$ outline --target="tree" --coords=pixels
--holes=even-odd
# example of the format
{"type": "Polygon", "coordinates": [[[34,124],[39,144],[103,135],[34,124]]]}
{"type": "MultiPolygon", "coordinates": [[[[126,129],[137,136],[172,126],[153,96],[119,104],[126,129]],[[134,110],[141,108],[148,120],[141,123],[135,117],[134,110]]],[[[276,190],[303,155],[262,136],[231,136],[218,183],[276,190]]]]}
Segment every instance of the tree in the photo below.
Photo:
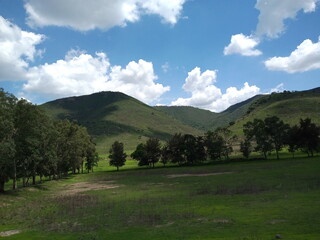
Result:
{"type": "Polygon", "coordinates": [[[292,153],[293,158],[295,157],[295,153],[299,148],[299,141],[300,143],[299,134],[299,127],[296,125],[292,127],[288,130],[287,140],[286,138],[286,143],[288,146],[288,150],[291,154],[292,153]]]}
{"type": "Polygon", "coordinates": [[[131,155],[132,158],[138,161],[138,165],[141,166],[149,165],[148,159],[147,157],[146,148],[145,144],[141,143],[137,145],[136,149],[131,155]]]}
{"type": "Polygon", "coordinates": [[[197,159],[197,138],[190,134],[186,134],[183,136],[184,144],[184,156],[187,164],[193,164],[197,159]]]}
{"type": "Polygon", "coordinates": [[[155,164],[156,163],[158,162],[161,156],[161,149],[160,140],[156,138],[149,138],[146,143],[145,148],[146,153],[146,157],[148,161],[148,164],[154,168],[155,164]]]}
{"type": "Polygon", "coordinates": [[[264,121],[266,134],[268,135],[270,139],[270,143],[272,144],[274,149],[276,152],[277,159],[279,159],[279,153],[285,144],[288,136],[288,132],[290,128],[288,124],[286,124],[276,116],[272,116],[274,117],[266,117],[264,121]]]}
{"type": "Polygon", "coordinates": [[[43,122],[47,121],[45,114],[40,107],[33,105],[25,100],[23,98],[17,102],[15,114],[15,127],[16,133],[14,138],[16,147],[16,160],[17,164],[18,176],[23,178],[23,186],[26,186],[31,176],[33,181],[32,183],[35,184],[35,178],[37,174],[37,170],[42,160],[42,156],[40,152],[41,146],[43,144],[42,137],[45,126],[43,122]]]}
{"type": "Polygon", "coordinates": [[[258,119],[254,119],[253,123],[250,121],[245,124],[244,123],[243,129],[245,136],[248,141],[254,140],[256,144],[255,145],[255,151],[259,151],[259,152],[263,153],[265,159],[267,159],[267,153],[268,153],[274,149],[270,140],[270,136],[268,134],[266,130],[265,122],[262,120],[258,119]]]}
{"type": "Polygon", "coordinates": [[[219,135],[217,130],[213,132],[212,131],[208,131],[205,136],[205,144],[207,152],[208,157],[212,160],[221,159],[221,158],[225,144],[223,137],[219,135]]]}
{"type": "Polygon", "coordinates": [[[240,146],[240,152],[242,152],[243,156],[248,159],[251,152],[252,151],[251,146],[251,142],[247,139],[243,140],[245,141],[241,141],[240,146]]]}
{"type": "Polygon", "coordinates": [[[109,155],[110,163],[109,161],[110,166],[114,166],[117,167],[117,171],[119,171],[119,167],[123,166],[125,163],[127,155],[124,152],[123,143],[116,141],[112,144],[112,145],[109,151],[109,155]]]}
{"type": "Polygon", "coordinates": [[[4,185],[9,179],[11,176],[14,180],[13,188],[17,187],[16,186],[16,170],[15,172],[16,166],[14,157],[15,155],[15,148],[14,137],[15,132],[14,125],[14,110],[16,103],[16,98],[12,95],[6,92],[0,87],[0,192],[4,192],[4,185]]]}
{"type": "Polygon", "coordinates": [[[94,144],[92,139],[90,136],[90,141],[87,146],[86,156],[86,160],[85,167],[89,174],[90,170],[93,172],[93,168],[96,166],[97,166],[99,159],[98,153],[96,151],[95,144],[94,144]]]}
{"type": "Polygon", "coordinates": [[[185,155],[185,150],[184,137],[180,134],[175,134],[167,143],[167,150],[166,154],[170,161],[170,162],[174,163],[178,163],[180,165],[184,164],[186,162],[185,155]]]}
{"type": "Polygon", "coordinates": [[[310,117],[305,119],[300,119],[300,122],[297,134],[298,140],[299,138],[297,145],[310,156],[314,156],[314,152],[319,151],[320,147],[320,127],[316,126],[313,122],[312,124],[310,117]]]}

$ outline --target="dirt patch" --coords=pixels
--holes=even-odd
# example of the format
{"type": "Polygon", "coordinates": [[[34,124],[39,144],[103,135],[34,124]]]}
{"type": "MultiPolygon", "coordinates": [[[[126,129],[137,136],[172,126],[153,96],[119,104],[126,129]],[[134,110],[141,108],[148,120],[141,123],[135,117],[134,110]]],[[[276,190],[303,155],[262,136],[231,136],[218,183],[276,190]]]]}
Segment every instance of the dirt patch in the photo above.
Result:
{"type": "Polygon", "coordinates": [[[270,224],[275,225],[276,224],[280,224],[286,222],[286,220],[280,219],[274,219],[270,221],[270,224]]]}
{"type": "Polygon", "coordinates": [[[212,221],[215,223],[231,223],[231,220],[227,219],[216,219],[212,221]]]}
{"type": "Polygon", "coordinates": [[[198,176],[196,177],[211,176],[222,175],[227,174],[231,174],[234,172],[221,172],[217,173],[208,173],[192,174],[177,174],[167,175],[168,178],[172,178],[185,177],[189,177],[198,176]]]}
{"type": "Polygon", "coordinates": [[[115,182],[111,181],[106,181],[108,182],[98,182],[94,183],[86,182],[81,182],[72,184],[65,186],[68,188],[64,190],[59,192],[59,195],[72,195],[89,191],[94,190],[112,189],[120,187],[120,185],[112,184],[115,182]]]}
{"type": "Polygon", "coordinates": [[[19,230],[10,230],[8,231],[0,232],[0,237],[5,237],[21,233],[21,231],[19,230]]]}

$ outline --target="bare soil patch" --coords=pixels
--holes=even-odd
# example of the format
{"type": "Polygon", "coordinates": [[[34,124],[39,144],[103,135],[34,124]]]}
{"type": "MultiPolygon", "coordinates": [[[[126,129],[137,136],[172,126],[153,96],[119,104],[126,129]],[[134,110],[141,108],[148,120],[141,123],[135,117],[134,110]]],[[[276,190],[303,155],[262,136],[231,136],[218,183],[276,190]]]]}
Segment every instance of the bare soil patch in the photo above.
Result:
{"type": "Polygon", "coordinates": [[[21,233],[21,231],[19,230],[10,230],[8,231],[0,232],[0,237],[5,237],[21,233]]]}
{"type": "Polygon", "coordinates": [[[113,185],[114,181],[108,181],[104,182],[102,181],[100,182],[93,183],[87,182],[80,182],[68,185],[67,187],[68,188],[64,190],[59,192],[60,195],[73,195],[93,190],[113,189],[121,186],[119,185],[114,184],[113,185]]]}
{"type": "Polygon", "coordinates": [[[167,175],[168,178],[172,178],[185,177],[189,177],[198,176],[196,177],[211,176],[222,175],[227,174],[231,174],[234,172],[221,172],[217,173],[208,173],[192,174],[175,174],[167,175]]]}

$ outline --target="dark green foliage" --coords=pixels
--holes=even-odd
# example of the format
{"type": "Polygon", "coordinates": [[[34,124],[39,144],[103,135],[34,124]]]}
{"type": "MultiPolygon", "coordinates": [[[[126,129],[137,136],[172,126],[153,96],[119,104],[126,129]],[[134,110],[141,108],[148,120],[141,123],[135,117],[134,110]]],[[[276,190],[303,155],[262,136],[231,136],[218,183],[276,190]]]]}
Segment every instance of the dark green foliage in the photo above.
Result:
{"type": "Polygon", "coordinates": [[[254,140],[255,142],[255,151],[259,151],[259,152],[263,153],[265,159],[267,158],[267,154],[273,150],[273,147],[271,142],[270,137],[267,132],[264,121],[259,119],[254,119],[254,121],[252,122],[248,122],[243,126],[243,130],[246,138],[249,141],[254,140]]]}
{"type": "MultiPolygon", "coordinates": [[[[306,152],[309,156],[313,156],[314,152],[320,151],[320,127],[316,126],[309,118],[303,119],[300,120],[300,125],[291,127],[275,116],[271,117],[268,117],[263,120],[257,119],[252,122],[247,122],[243,127],[246,142],[255,141],[255,150],[263,153],[265,158],[267,157],[267,153],[269,153],[275,149],[276,155],[279,160],[279,152],[283,147],[287,145],[289,147],[288,151],[294,153],[297,149],[301,149],[306,152]]],[[[245,151],[245,143],[242,143],[241,148],[245,151]]]]}
{"type": "Polygon", "coordinates": [[[210,131],[207,132],[205,136],[205,145],[207,150],[207,154],[210,159],[215,160],[220,160],[223,156],[226,160],[229,159],[230,154],[233,150],[232,146],[235,141],[236,141],[237,137],[234,135],[232,135],[231,131],[226,128],[217,128],[214,132],[210,131]]]}
{"type": "Polygon", "coordinates": [[[157,163],[160,159],[162,152],[162,151],[159,139],[153,138],[149,138],[144,145],[143,143],[142,143],[137,146],[136,149],[131,155],[132,158],[138,161],[138,165],[141,166],[150,166],[154,167],[155,163],[157,163]]]}
{"type": "Polygon", "coordinates": [[[14,167],[15,169],[15,162],[14,158],[15,152],[15,145],[13,137],[14,137],[14,106],[17,100],[14,96],[6,92],[0,88],[0,192],[4,192],[4,185],[9,179],[15,175],[14,167]]]}
{"type": "Polygon", "coordinates": [[[145,144],[141,143],[137,145],[136,149],[131,155],[132,158],[138,161],[138,165],[141,166],[149,165],[147,156],[146,152],[146,148],[145,144]]]}
{"type": "Polygon", "coordinates": [[[74,173],[78,170],[82,169],[85,162],[88,170],[91,170],[96,164],[98,159],[92,139],[85,128],[68,121],[54,121],[47,116],[42,108],[32,104],[23,99],[18,101],[13,95],[7,93],[0,89],[0,191],[4,191],[4,183],[10,179],[12,179],[14,190],[17,186],[17,180],[21,177],[23,186],[27,186],[31,178],[32,184],[36,184],[36,177],[39,176],[41,181],[43,177],[56,178],[68,173],[71,169],[74,173]]]}
{"type": "Polygon", "coordinates": [[[252,148],[251,143],[248,139],[244,139],[246,140],[240,142],[240,151],[243,155],[245,158],[249,158],[250,153],[252,152],[252,148]]]}
{"type": "Polygon", "coordinates": [[[297,139],[297,144],[295,144],[309,155],[307,156],[313,156],[315,151],[316,152],[320,150],[320,127],[316,126],[313,122],[312,124],[310,117],[305,119],[300,119],[300,123],[298,128],[296,131],[297,136],[295,136],[297,139]]]}
{"type": "Polygon", "coordinates": [[[276,116],[272,116],[274,117],[267,117],[264,121],[267,135],[270,137],[270,141],[273,146],[274,150],[276,151],[277,159],[279,159],[279,153],[285,144],[288,136],[288,132],[290,128],[288,124],[286,124],[276,116]]]}
{"type": "Polygon", "coordinates": [[[119,171],[119,167],[123,166],[125,164],[127,155],[124,152],[123,143],[116,141],[112,144],[112,145],[109,151],[109,155],[110,163],[109,161],[110,166],[114,166],[117,167],[117,171],[119,171]]]}
{"type": "Polygon", "coordinates": [[[148,161],[149,165],[152,165],[154,168],[154,164],[158,162],[161,156],[161,147],[159,139],[153,138],[149,138],[146,143],[145,148],[146,153],[146,157],[148,161]]]}
{"type": "Polygon", "coordinates": [[[179,164],[180,165],[184,164],[186,163],[185,154],[184,156],[185,151],[184,136],[180,134],[175,134],[167,143],[166,155],[168,158],[170,162],[179,164]]]}

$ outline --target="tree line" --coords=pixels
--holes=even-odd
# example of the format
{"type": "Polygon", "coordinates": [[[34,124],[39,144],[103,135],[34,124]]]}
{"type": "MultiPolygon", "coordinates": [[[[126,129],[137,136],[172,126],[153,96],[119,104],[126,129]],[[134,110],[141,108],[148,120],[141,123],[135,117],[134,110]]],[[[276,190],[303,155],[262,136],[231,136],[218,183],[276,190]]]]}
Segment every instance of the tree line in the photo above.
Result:
{"type": "MultiPolygon", "coordinates": [[[[265,159],[274,151],[278,160],[279,158],[279,152],[285,148],[294,155],[295,151],[301,151],[306,153],[311,156],[320,151],[320,127],[311,122],[311,118],[301,119],[298,125],[290,126],[275,116],[264,118],[264,120],[255,119],[243,125],[244,139],[240,140],[227,128],[219,128],[214,131],[209,131],[203,136],[195,136],[188,134],[174,134],[163,146],[158,138],[150,138],[144,143],[139,144],[131,155],[131,158],[137,160],[139,166],[147,166],[154,167],[156,163],[161,162],[164,166],[168,163],[182,165],[190,165],[212,160],[228,160],[236,145],[240,142],[240,151],[244,158],[248,158],[252,152],[260,152],[265,159]]],[[[109,153],[110,165],[118,168],[125,165],[127,155],[124,152],[124,148],[123,143],[116,141],[110,148],[109,153]]]]}
{"type": "Polygon", "coordinates": [[[17,189],[17,181],[22,180],[22,185],[27,186],[31,180],[32,184],[36,184],[36,177],[38,176],[42,182],[44,176],[50,179],[56,179],[66,175],[71,171],[74,173],[79,172],[83,172],[85,168],[89,173],[97,163],[98,157],[93,140],[85,128],[67,120],[53,120],[47,116],[41,107],[34,105],[23,99],[18,100],[14,95],[6,92],[0,88],[0,192],[3,192],[5,183],[11,179],[13,184],[12,189],[17,189]]]}

